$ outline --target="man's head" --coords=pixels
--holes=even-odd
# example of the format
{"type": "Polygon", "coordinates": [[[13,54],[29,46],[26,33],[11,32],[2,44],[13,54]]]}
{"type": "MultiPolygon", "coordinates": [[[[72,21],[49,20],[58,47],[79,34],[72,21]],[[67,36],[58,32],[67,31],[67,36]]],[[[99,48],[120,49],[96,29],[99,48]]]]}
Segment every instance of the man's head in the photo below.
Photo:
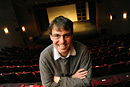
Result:
{"type": "Polygon", "coordinates": [[[67,56],[67,54],[68,54],[72,43],[73,35],[73,22],[67,18],[62,16],[58,16],[60,17],[57,17],[50,23],[49,28],[50,32],[48,33],[50,33],[50,37],[53,43],[53,44],[58,51],[62,56],[67,56]]]}
{"type": "Polygon", "coordinates": [[[67,31],[68,30],[70,29],[71,30],[71,34],[73,34],[73,22],[69,19],[63,16],[59,16],[57,17],[50,23],[49,28],[49,32],[51,35],[53,27],[56,26],[58,31],[60,31],[61,28],[67,31]]]}

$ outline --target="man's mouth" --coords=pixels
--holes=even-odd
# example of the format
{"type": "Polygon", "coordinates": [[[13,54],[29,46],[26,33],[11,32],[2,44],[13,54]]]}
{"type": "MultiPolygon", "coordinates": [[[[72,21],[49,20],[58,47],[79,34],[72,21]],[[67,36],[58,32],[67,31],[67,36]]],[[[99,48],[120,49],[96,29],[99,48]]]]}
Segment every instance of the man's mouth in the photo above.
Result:
{"type": "Polygon", "coordinates": [[[65,47],[65,45],[59,45],[59,47],[65,47]]]}

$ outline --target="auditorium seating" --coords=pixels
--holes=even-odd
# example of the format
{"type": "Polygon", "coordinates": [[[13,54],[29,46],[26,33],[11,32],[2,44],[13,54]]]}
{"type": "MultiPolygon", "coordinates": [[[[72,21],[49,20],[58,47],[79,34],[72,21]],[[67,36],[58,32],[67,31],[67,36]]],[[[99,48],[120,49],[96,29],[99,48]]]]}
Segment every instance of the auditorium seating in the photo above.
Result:
{"type": "Polygon", "coordinates": [[[23,83],[24,82],[37,82],[37,80],[36,76],[34,72],[19,72],[18,74],[20,77],[23,83]]]}
{"type": "Polygon", "coordinates": [[[8,83],[18,83],[22,82],[21,79],[22,78],[18,76],[17,73],[11,72],[13,73],[4,73],[2,74],[5,79],[5,82],[8,83]]]}
{"type": "Polygon", "coordinates": [[[116,60],[117,62],[124,61],[129,61],[130,60],[129,55],[128,53],[121,53],[117,55],[116,56],[116,60]]]}
{"type": "Polygon", "coordinates": [[[39,65],[33,65],[31,66],[33,70],[34,71],[39,71],[39,65]]]}
{"type": "Polygon", "coordinates": [[[37,78],[37,81],[40,82],[41,81],[40,72],[41,71],[35,71],[35,74],[37,78]]]}
{"type": "Polygon", "coordinates": [[[116,62],[115,56],[111,55],[113,56],[104,56],[102,60],[102,64],[109,64],[107,65],[115,63],[115,60],[116,62]]]}
{"type": "Polygon", "coordinates": [[[101,86],[106,87],[110,87],[115,84],[117,84],[117,82],[114,76],[110,75],[112,76],[109,76],[97,78],[92,79],[94,85],[92,86],[95,87],[101,87],[99,86],[103,87],[101,86]]]}
{"type": "Polygon", "coordinates": [[[109,67],[109,74],[112,75],[123,73],[125,73],[127,69],[126,66],[126,62],[122,62],[120,63],[110,64],[109,67]]]}
{"type": "Polygon", "coordinates": [[[18,72],[22,72],[22,71],[19,66],[9,66],[8,68],[11,73],[13,73],[14,71],[14,73],[18,72]]]}
{"type": "MultiPolygon", "coordinates": [[[[80,40],[82,42],[87,46],[91,55],[92,61],[92,66],[93,64],[92,71],[93,69],[92,76],[93,76],[92,81],[93,87],[120,87],[124,85],[122,84],[126,81],[130,80],[130,44],[127,44],[128,38],[127,40],[119,39],[113,40],[115,39],[107,39],[89,40],[83,39],[82,41],[80,40]]],[[[45,47],[46,46],[41,47],[35,46],[32,46],[28,47],[6,47],[1,50],[3,51],[0,51],[0,84],[6,83],[10,83],[29,82],[41,82],[40,76],[39,65],[39,59],[40,53],[45,47]],[[15,79],[13,78],[17,78],[17,80],[15,79]]]]}
{"type": "Polygon", "coordinates": [[[22,64],[21,60],[12,60],[13,65],[16,66],[23,66],[23,62],[22,64]]]}
{"type": "Polygon", "coordinates": [[[6,81],[2,74],[0,74],[0,84],[2,84],[6,82],[6,81]]]}
{"type": "MultiPolygon", "coordinates": [[[[125,71],[130,72],[130,59],[127,63],[127,67],[126,65],[127,69],[127,70],[125,71]]],[[[129,58],[130,58],[130,57],[129,56],[129,58]]]]}
{"type": "Polygon", "coordinates": [[[0,67],[0,73],[9,73],[11,71],[7,68],[9,67],[4,66],[2,67],[0,67]]]}
{"type": "Polygon", "coordinates": [[[22,64],[26,66],[28,65],[32,65],[32,62],[30,60],[26,59],[27,60],[21,60],[22,64]]]}
{"type": "Polygon", "coordinates": [[[106,64],[105,66],[103,65],[101,66],[94,66],[92,69],[92,73],[93,77],[100,77],[108,75],[108,66],[106,64]]]}
{"type": "Polygon", "coordinates": [[[128,81],[126,81],[124,85],[121,87],[129,87],[130,85],[130,80],[128,81]]]}
{"type": "Polygon", "coordinates": [[[100,51],[98,54],[98,56],[102,57],[107,56],[108,56],[108,51],[106,50],[104,51],[100,51]]]}
{"type": "Polygon", "coordinates": [[[125,82],[129,80],[130,80],[130,73],[126,72],[128,73],[120,74],[116,75],[116,76],[120,82],[125,82]]]}
{"type": "Polygon", "coordinates": [[[98,57],[96,58],[92,58],[92,65],[94,66],[98,66],[102,65],[102,57],[98,57]]]}

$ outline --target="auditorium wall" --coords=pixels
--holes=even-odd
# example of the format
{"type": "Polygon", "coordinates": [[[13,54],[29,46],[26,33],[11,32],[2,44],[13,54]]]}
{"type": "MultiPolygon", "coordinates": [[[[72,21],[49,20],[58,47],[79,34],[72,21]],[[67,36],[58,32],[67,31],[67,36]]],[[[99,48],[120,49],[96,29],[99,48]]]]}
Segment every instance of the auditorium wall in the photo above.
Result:
{"type": "Polygon", "coordinates": [[[96,17],[97,21],[96,19],[97,23],[97,29],[100,33],[103,30],[104,31],[109,35],[115,35],[126,34],[130,33],[130,19],[129,15],[130,17],[129,13],[130,5],[129,6],[130,0],[95,0],[97,1],[96,6],[96,15],[97,15],[96,17]],[[123,19],[123,13],[126,12],[127,12],[127,17],[128,17],[127,19],[123,19]],[[113,20],[110,21],[110,14],[114,15],[113,16],[113,20]]]}
{"type": "Polygon", "coordinates": [[[0,48],[14,46],[12,45],[19,46],[23,46],[24,44],[23,39],[22,41],[22,36],[20,31],[16,32],[18,31],[15,31],[15,28],[19,27],[17,19],[13,8],[11,0],[0,0],[0,48]],[[4,28],[7,27],[9,31],[9,34],[5,34],[4,32],[4,28]]]}
{"type": "Polygon", "coordinates": [[[23,1],[25,0],[0,0],[0,48],[16,46],[21,47],[28,45],[30,42],[29,38],[32,37],[32,38],[36,36],[39,36],[39,34],[36,24],[32,9],[31,8],[26,2],[23,1]],[[4,28],[7,27],[9,31],[9,34],[5,34],[4,32],[4,28]],[[26,32],[22,32],[21,27],[21,26],[25,26],[26,32]]]}

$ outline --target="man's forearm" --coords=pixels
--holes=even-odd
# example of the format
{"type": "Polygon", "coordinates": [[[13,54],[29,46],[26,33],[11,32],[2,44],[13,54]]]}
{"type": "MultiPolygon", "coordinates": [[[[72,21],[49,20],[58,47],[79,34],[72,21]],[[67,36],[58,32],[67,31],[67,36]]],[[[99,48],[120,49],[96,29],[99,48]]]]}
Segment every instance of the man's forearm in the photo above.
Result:
{"type": "Polygon", "coordinates": [[[87,78],[88,71],[85,71],[85,69],[80,69],[74,74],[71,77],[60,77],[60,76],[54,76],[54,78],[53,78],[55,83],[59,84],[62,87],[63,86],[63,87],[68,87],[71,86],[71,87],[88,87],[89,86],[90,80],[89,78],[87,78]],[[59,83],[59,81],[61,82],[59,83]],[[61,81],[60,80],[61,80],[61,81]]]}
{"type": "Polygon", "coordinates": [[[72,75],[72,78],[77,78],[82,79],[86,78],[86,76],[88,73],[89,72],[84,70],[86,69],[79,69],[76,73],[72,75]]]}

